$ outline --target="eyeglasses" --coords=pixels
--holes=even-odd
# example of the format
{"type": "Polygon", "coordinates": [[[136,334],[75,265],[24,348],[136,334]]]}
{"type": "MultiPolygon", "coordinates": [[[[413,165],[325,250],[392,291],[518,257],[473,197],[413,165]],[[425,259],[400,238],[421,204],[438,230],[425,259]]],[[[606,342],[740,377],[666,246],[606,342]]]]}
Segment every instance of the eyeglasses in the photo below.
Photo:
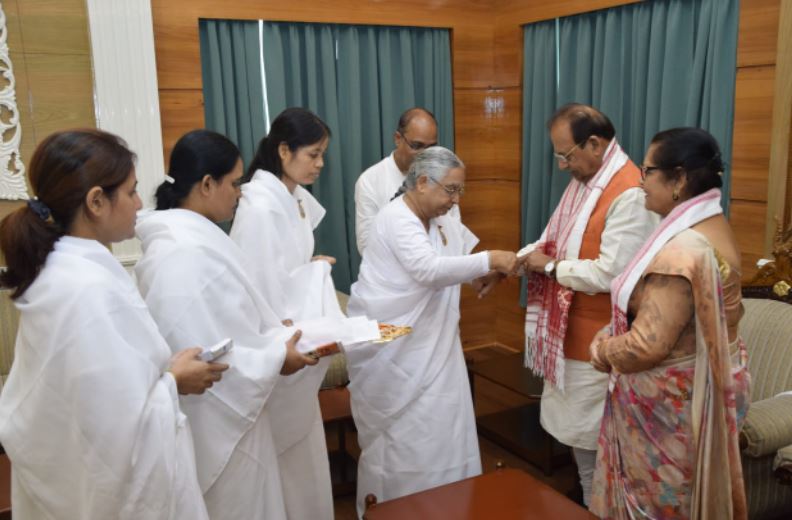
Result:
{"type": "Polygon", "coordinates": [[[567,163],[569,162],[569,158],[576,149],[585,145],[588,140],[588,137],[579,143],[577,143],[565,153],[561,154],[557,153],[552,154],[556,160],[560,162],[567,163]]]}
{"type": "Polygon", "coordinates": [[[652,172],[656,170],[661,170],[665,169],[665,168],[658,166],[648,166],[642,165],[638,168],[640,168],[641,175],[641,179],[643,180],[652,172]]]}
{"type": "Polygon", "coordinates": [[[428,144],[419,142],[415,142],[410,140],[400,131],[398,131],[399,134],[405,142],[412,150],[416,151],[420,151],[433,146],[437,146],[437,142],[429,143],[428,144]]]}
{"type": "Polygon", "coordinates": [[[460,197],[464,195],[465,191],[464,185],[460,186],[459,185],[453,186],[448,186],[443,184],[429,176],[427,176],[428,179],[442,188],[448,195],[452,197],[456,195],[460,196],[460,197]]]}

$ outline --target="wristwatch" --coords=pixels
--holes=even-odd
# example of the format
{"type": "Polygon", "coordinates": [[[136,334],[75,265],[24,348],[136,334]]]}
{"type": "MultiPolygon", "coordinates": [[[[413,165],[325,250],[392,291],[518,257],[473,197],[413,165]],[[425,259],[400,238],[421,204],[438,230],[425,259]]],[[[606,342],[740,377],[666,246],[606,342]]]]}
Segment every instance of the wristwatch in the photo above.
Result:
{"type": "Polygon", "coordinates": [[[552,260],[546,264],[544,268],[544,274],[548,276],[548,277],[555,278],[555,273],[557,261],[556,260],[552,260]]]}

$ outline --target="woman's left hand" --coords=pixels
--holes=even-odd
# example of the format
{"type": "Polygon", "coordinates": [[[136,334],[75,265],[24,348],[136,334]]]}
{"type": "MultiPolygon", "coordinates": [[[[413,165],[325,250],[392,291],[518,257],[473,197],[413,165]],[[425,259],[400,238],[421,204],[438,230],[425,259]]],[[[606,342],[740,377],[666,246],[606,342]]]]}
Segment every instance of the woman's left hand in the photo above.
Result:
{"type": "Polygon", "coordinates": [[[472,284],[477,293],[477,297],[480,299],[489,294],[505,275],[497,271],[491,271],[491,272],[479,278],[473,280],[472,284]]]}
{"type": "Polygon", "coordinates": [[[590,362],[596,370],[607,373],[611,371],[611,366],[601,355],[600,350],[604,342],[611,338],[607,328],[606,328],[599,331],[595,336],[590,346],[590,354],[591,360],[590,362]]]}
{"type": "Polygon", "coordinates": [[[334,257],[323,255],[318,255],[311,258],[311,261],[322,261],[322,260],[327,262],[331,265],[333,265],[336,263],[336,259],[334,257]]]}

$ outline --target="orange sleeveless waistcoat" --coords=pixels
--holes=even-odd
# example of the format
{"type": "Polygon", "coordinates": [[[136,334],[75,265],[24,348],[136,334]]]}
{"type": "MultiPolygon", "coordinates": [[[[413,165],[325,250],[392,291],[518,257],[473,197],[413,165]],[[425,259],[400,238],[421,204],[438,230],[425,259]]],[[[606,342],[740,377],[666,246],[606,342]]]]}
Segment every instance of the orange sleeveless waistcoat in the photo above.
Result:
{"type": "MultiPolygon", "coordinates": [[[[565,358],[588,362],[590,359],[589,346],[595,334],[611,321],[610,292],[591,295],[575,291],[568,315],[568,325],[564,341],[564,354],[565,358]]],[[[584,233],[578,259],[595,259],[600,256],[601,236],[605,228],[607,212],[614,200],[626,190],[640,185],[640,169],[629,159],[626,164],[616,173],[604,190],[592,213],[584,233]]]]}

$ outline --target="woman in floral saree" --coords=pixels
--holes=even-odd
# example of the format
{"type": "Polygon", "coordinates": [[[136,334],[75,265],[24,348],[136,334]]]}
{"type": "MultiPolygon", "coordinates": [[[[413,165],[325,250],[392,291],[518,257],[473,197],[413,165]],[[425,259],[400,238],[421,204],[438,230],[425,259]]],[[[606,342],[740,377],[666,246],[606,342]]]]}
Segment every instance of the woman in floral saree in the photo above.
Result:
{"type": "Polygon", "coordinates": [[[716,140],[701,129],[681,128],[661,132],[653,138],[641,168],[647,208],[660,214],[664,220],[612,286],[612,330],[599,333],[591,345],[592,363],[599,370],[612,372],[600,437],[590,510],[602,518],[627,519],[746,519],[746,506],[737,435],[749,401],[749,379],[744,348],[738,336],[737,326],[743,311],[740,296],[740,254],[720,206],[723,165],[716,140]]]}

